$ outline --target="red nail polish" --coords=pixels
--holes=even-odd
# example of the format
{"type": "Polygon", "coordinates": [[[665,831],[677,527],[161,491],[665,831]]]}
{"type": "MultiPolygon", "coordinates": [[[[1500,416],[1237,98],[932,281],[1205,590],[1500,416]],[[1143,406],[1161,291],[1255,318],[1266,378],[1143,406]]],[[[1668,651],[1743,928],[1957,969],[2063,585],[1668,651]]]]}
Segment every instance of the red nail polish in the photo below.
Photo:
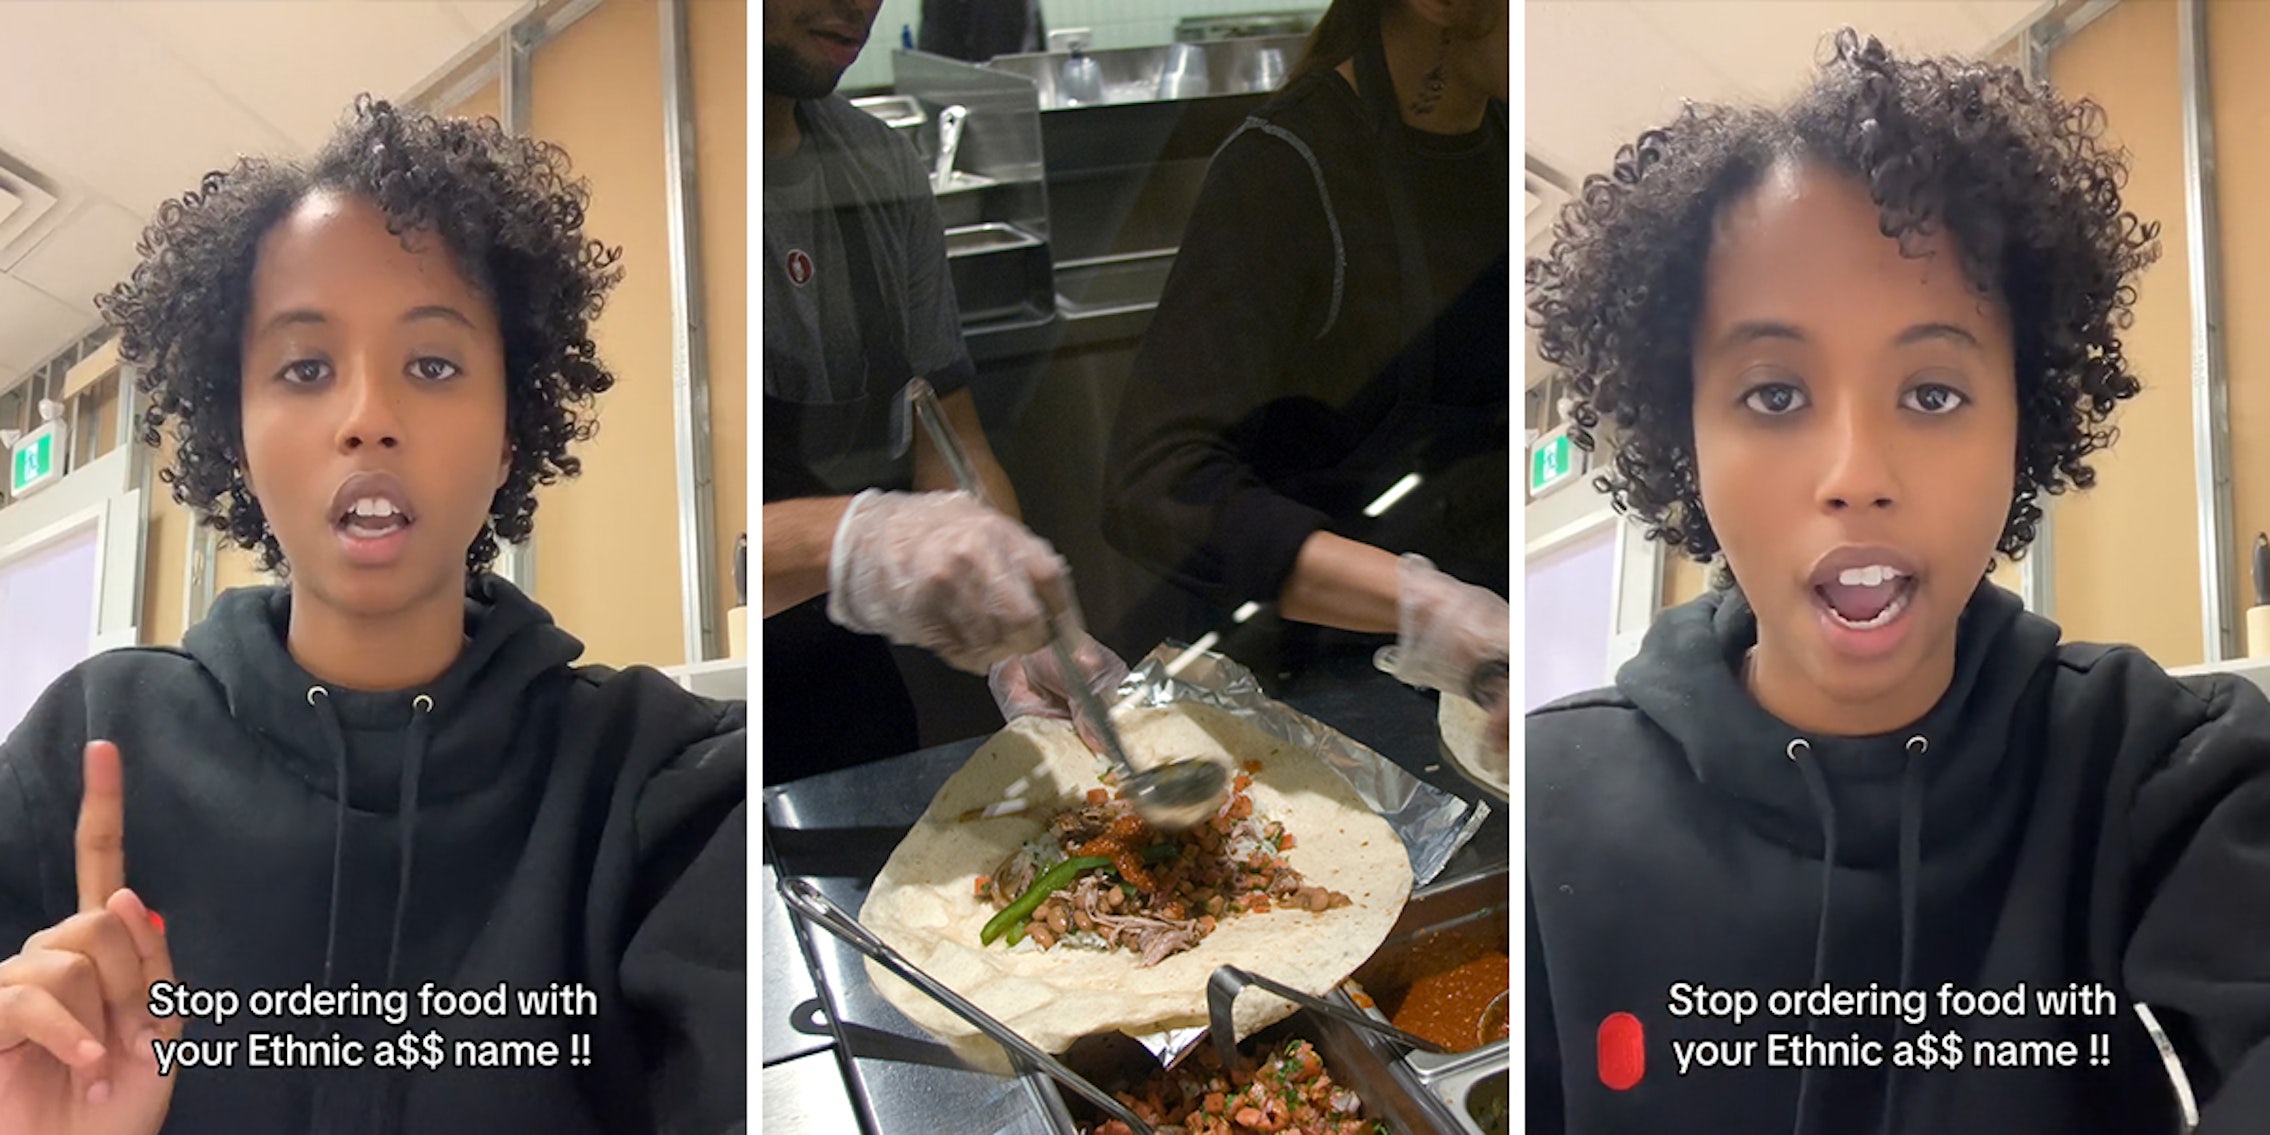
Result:
{"type": "Polygon", "coordinates": [[[153,910],[146,910],[147,917],[154,928],[162,935],[165,931],[165,924],[163,918],[158,913],[153,910]]]}

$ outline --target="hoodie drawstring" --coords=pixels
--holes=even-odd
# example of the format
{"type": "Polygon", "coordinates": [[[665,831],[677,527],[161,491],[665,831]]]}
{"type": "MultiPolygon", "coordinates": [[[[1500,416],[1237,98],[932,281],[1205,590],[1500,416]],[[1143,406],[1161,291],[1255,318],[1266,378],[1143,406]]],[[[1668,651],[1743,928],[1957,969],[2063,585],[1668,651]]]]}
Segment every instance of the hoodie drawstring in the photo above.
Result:
{"type": "Polygon", "coordinates": [[[400,785],[400,852],[396,901],[392,915],[386,976],[387,988],[394,988],[403,925],[405,921],[413,871],[416,827],[419,813],[418,800],[419,782],[433,706],[431,697],[421,694],[414,699],[405,762],[400,785]]]}
{"type": "MultiPolygon", "coordinates": [[[[1924,811],[1922,758],[1930,747],[1927,738],[1915,734],[1906,743],[1909,759],[1902,774],[1898,866],[1901,947],[1897,990],[1904,992],[1912,985],[1919,921],[1920,845],[1924,811]]],[[[1831,927],[1831,902],[1838,840],[1835,808],[1825,777],[1815,762],[1803,758],[1810,757],[1810,743],[1800,737],[1791,741],[1785,752],[1804,779],[1822,828],[1821,893],[1815,943],[1814,971],[1809,988],[1822,988],[1826,979],[1831,927]]],[[[1801,1073],[1793,1135],[1807,1135],[1815,1068],[1810,1062],[1801,1073]]],[[[1883,1135],[1893,1135],[1896,1112],[1897,1064],[1888,1067],[1880,1129],[1883,1135]]],[[[1905,1021],[1895,1024],[1894,1046],[1904,1037],[1905,1021]]],[[[1808,1014],[1805,1033],[1810,1036],[1817,1021],[1808,1014]]]]}
{"type": "Polygon", "coordinates": [[[326,727],[322,732],[331,749],[335,764],[335,818],[323,976],[324,987],[333,986],[339,924],[348,787],[348,756],[343,733],[326,688],[320,685],[309,686],[306,697],[326,727]]]}
{"type": "MultiPolygon", "coordinates": [[[[1798,768],[1811,796],[1822,829],[1823,851],[1821,864],[1820,897],[1811,988],[1821,988],[1826,978],[1830,933],[1831,902],[1834,877],[1835,853],[1838,845],[1836,813],[1825,778],[1815,763],[1805,758],[1810,756],[1810,744],[1799,737],[1791,741],[1786,750],[1787,757],[1798,768]]],[[[1800,1077],[1796,1115],[1793,1135],[1806,1135],[1815,1067],[1809,1062],[1800,1077]]],[[[1805,1030],[1807,1035],[1812,1034],[1815,1019],[1808,1013],[1805,1030]]]]}
{"type": "MultiPolygon", "coordinates": [[[[414,697],[399,792],[399,862],[396,897],[390,925],[385,988],[394,988],[413,872],[420,778],[425,751],[428,747],[434,702],[429,695],[420,694],[414,697]]],[[[334,832],[323,978],[325,988],[335,984],[349,787],[348,754],[345,735],[326,687],[314,685],[307,690],[307,699],[326,727],[321,731],[331,749],[336,771],[334,832]]],[[[310,1101],[310,1130],[323,1130],[320,1124],[332,1094],[330,1078],[318,1076],[310,1101]]],[[[399,1082],[389,1088],[398,1092],[399,1082]]]]}
{"type": "MultiPolygon", "coordinates": [[[[1898,879],[1900,895],[1900,952],[1898,989],[1903,993],[1913,987],[1916,938],[1919,932],[1920,843],[1924,814],[1924,761],[1929,746],[1928,739],[1919,734],[1910,737],[1906,744],[1908,760],[1902,772],[1899,842],[1898,879]]],[[[1888,1069],[1880,1130],[1883,1135],[1894,1135],[1896,1111],[1896,1088],[1900,1069],[1896,1062],[1888,1069]]],[[[1895,1023],[1894,1041],[1895,1047],[1905,1038],[1906,1025],[1903,1019],[1895,1023]]]]}
{"type": "MultiPolygon", "coordinates": [[[[333,987],[340,916],[349,769],[345,739],[327,689],[320,685],[311,685],[305,696],[326,727],[321,731],[332,750],[335,772],[334,833],[322,984],[327,988],[333,987]]],[[[314,1081],[309,1101],[309,1131],[322,1131],[321,1119],[328,1109],[331,1085],[329,1077],[317,1076],[314,1081]]]]}

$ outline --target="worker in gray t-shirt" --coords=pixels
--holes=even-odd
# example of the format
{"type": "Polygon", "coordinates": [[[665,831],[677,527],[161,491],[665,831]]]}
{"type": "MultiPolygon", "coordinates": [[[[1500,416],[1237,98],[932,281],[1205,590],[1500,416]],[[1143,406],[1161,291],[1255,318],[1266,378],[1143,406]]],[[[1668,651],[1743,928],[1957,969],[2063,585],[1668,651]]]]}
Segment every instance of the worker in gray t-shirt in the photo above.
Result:
{"type": "MultiPolygon", "coordinates": [[[[1016,520],[1016,494],[988,448],[968,387],[975,370],[961,339],[935,201],[912,146],[833,91],[865,42],[881,0],[764,0],[763,604],[765,623],[766,779],[771,783],[910,751],[917,745],[912,708],[884,641],[920,647],[961,670],[988,674],[1003,715],[1070,715],[1062,678],[1048,659],[1041,595],[1069,586],[1062,558],[1016,520]],[[903,402],[908,382],[927,378],[983,481],[994,509],[959,493],[944,461],[917,432],[910,439],[903,402]]],[[[1114,687],[1125,667],[1091,639],[1082,646],[1090,684],[1114,687]]]]}

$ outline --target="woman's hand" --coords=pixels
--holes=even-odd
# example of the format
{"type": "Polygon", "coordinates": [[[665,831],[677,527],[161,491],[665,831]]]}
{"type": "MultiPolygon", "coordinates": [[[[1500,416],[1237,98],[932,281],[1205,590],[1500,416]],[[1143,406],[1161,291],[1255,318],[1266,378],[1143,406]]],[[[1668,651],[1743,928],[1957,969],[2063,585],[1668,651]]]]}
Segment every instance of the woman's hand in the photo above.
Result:
{"type": "Polygon", "coordinates": [[[1398,569],[1398,636],[1391,673],[1405,683],[1471,698],[1491,714],[1487,738],[1500,755],[1507,751],[1510,741],[1510,698],[1505,677],[1509,658],[1510,616],[1507,600],[1483,588],[1463,583],[1437,570],[1421,555],[1404,555],[1398,569]]]}
{"type": "Polygon", "coordinates": [[[155,1020],[147,1011],[150,984],[173,979],[173,966],[159,921],[124,884],[122,769],[116,745],[99,740],[86,746],[84,786],[75,850],[79,913],[33,935],[16,955],[0,961],[0,1132],[37,1132],[46,1135],[156,1135],[168,1112],[174,1081],[157,1072],[156,1042],[180,1038],[180,1019],[155,1020]]]}

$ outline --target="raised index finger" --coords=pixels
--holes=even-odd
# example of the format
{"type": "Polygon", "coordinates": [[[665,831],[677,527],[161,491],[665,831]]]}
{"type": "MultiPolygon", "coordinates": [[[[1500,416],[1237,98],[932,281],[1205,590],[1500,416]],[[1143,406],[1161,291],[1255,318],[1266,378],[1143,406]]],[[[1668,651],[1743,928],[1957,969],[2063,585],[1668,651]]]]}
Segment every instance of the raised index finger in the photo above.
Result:
{"type": "Polygon", "coordinates": [[[108,898],[125,884],[125,863],[123,845],[123,779],[120,755],[115,743],[94,740],[84,750],[84,788],[75,841],[78,909],[82,912],[104,909],[108,898]]]}

